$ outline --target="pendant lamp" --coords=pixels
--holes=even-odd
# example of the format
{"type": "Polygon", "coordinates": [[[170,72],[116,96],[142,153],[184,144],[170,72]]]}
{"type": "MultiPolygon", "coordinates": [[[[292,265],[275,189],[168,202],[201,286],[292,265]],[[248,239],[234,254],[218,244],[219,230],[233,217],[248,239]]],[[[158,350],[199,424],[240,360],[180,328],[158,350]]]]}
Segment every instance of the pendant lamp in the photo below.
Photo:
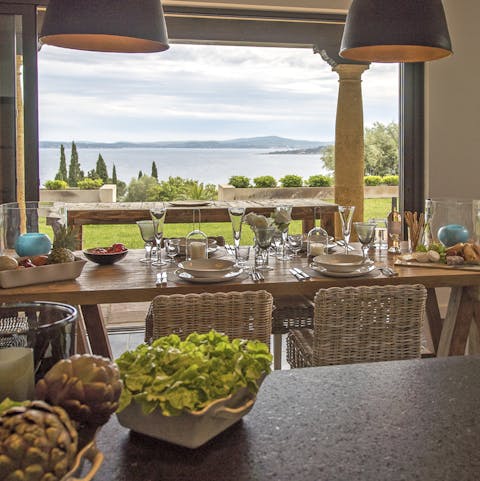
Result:
{"type": "Polygon", "coordinates": [[[345,27],[341,44],[340,56],[350,60],[365,62],[423,62],[439,59],[452,54],[452,48],[445,15],[441,0],[353,0],[347,16],[345,27]]]}
{"type": "Polygon", "coordinates": [[[160,0],[50,0],[46,12],[40,36],[41,43],[60,47],[93,51],[138,53],[163,51],[169,48],[166,25],[160,0]]]}

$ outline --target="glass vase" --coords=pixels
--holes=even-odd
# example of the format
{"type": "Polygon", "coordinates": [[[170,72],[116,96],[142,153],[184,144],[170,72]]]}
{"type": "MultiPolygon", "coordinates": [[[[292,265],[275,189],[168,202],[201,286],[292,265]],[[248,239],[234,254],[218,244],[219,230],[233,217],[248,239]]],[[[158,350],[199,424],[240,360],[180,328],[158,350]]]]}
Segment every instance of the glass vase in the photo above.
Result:
{"type": "Polygon", "coordinates": [[[255,268],[262,270],[269,270],[274,269],[268,265],[269,261],[269,249],[272,242],[273,237],[276,231],[276,227],[256,228],[252,227],[255,237],[255,268]]]}

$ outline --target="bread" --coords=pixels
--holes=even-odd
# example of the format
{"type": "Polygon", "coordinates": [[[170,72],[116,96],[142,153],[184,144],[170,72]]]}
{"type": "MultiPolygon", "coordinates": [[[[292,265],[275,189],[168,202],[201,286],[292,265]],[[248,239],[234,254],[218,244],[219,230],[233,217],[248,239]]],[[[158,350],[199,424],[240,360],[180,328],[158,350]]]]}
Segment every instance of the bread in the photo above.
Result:
{"type": "Polygon", "coordinates": [[[463,257],[467,263],[472,264],[480,264],[480,255],[477,254],[472,244],[468,243],[467,242],[464,246],[463,251],[463,257]]]}

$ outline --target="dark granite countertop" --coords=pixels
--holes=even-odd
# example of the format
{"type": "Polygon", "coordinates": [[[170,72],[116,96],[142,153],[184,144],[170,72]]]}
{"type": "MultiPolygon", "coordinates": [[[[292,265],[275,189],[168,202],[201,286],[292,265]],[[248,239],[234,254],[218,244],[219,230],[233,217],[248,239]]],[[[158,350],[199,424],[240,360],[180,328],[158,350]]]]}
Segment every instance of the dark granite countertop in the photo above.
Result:
{"type": "Polygon", "coordinates": [[[196,450],[177,447],[127,430],[113,418],[98,435],[98,445],[105,455],[105,461],[96,477],[96,481],[386,481],[480,481],[480,357],[476,356],[302,369],[274,372],[264,381],[254,408],[244,419],[196,450]]]}

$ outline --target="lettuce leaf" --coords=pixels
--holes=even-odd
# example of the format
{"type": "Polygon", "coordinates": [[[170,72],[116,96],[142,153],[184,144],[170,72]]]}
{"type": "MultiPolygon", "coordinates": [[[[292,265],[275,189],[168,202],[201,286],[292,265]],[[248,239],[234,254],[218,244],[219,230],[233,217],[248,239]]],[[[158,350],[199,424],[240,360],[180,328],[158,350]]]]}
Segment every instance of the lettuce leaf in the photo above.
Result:
{"type": "Polygon", "coordinates": [[[256,341],[249,341],[242,339],[229,340],[227,336],[212,330],[206,334],[192,333],[183,341],[174,334],[155,340],[151,345],[141,344],[134,350],[125,352],[116,361],[125,386],[120,401],[119,412],[124,409],[134,400],[139,403],[146,414],[153,412],[158,407],[166,417],[179,415],[184,411],[199,411],[214,400],[227,397],[242,387],[247,387],[253,394],[259,390],[257,382],[261,375],[270,373],[272,357],[266,344],[256,341]]]}

